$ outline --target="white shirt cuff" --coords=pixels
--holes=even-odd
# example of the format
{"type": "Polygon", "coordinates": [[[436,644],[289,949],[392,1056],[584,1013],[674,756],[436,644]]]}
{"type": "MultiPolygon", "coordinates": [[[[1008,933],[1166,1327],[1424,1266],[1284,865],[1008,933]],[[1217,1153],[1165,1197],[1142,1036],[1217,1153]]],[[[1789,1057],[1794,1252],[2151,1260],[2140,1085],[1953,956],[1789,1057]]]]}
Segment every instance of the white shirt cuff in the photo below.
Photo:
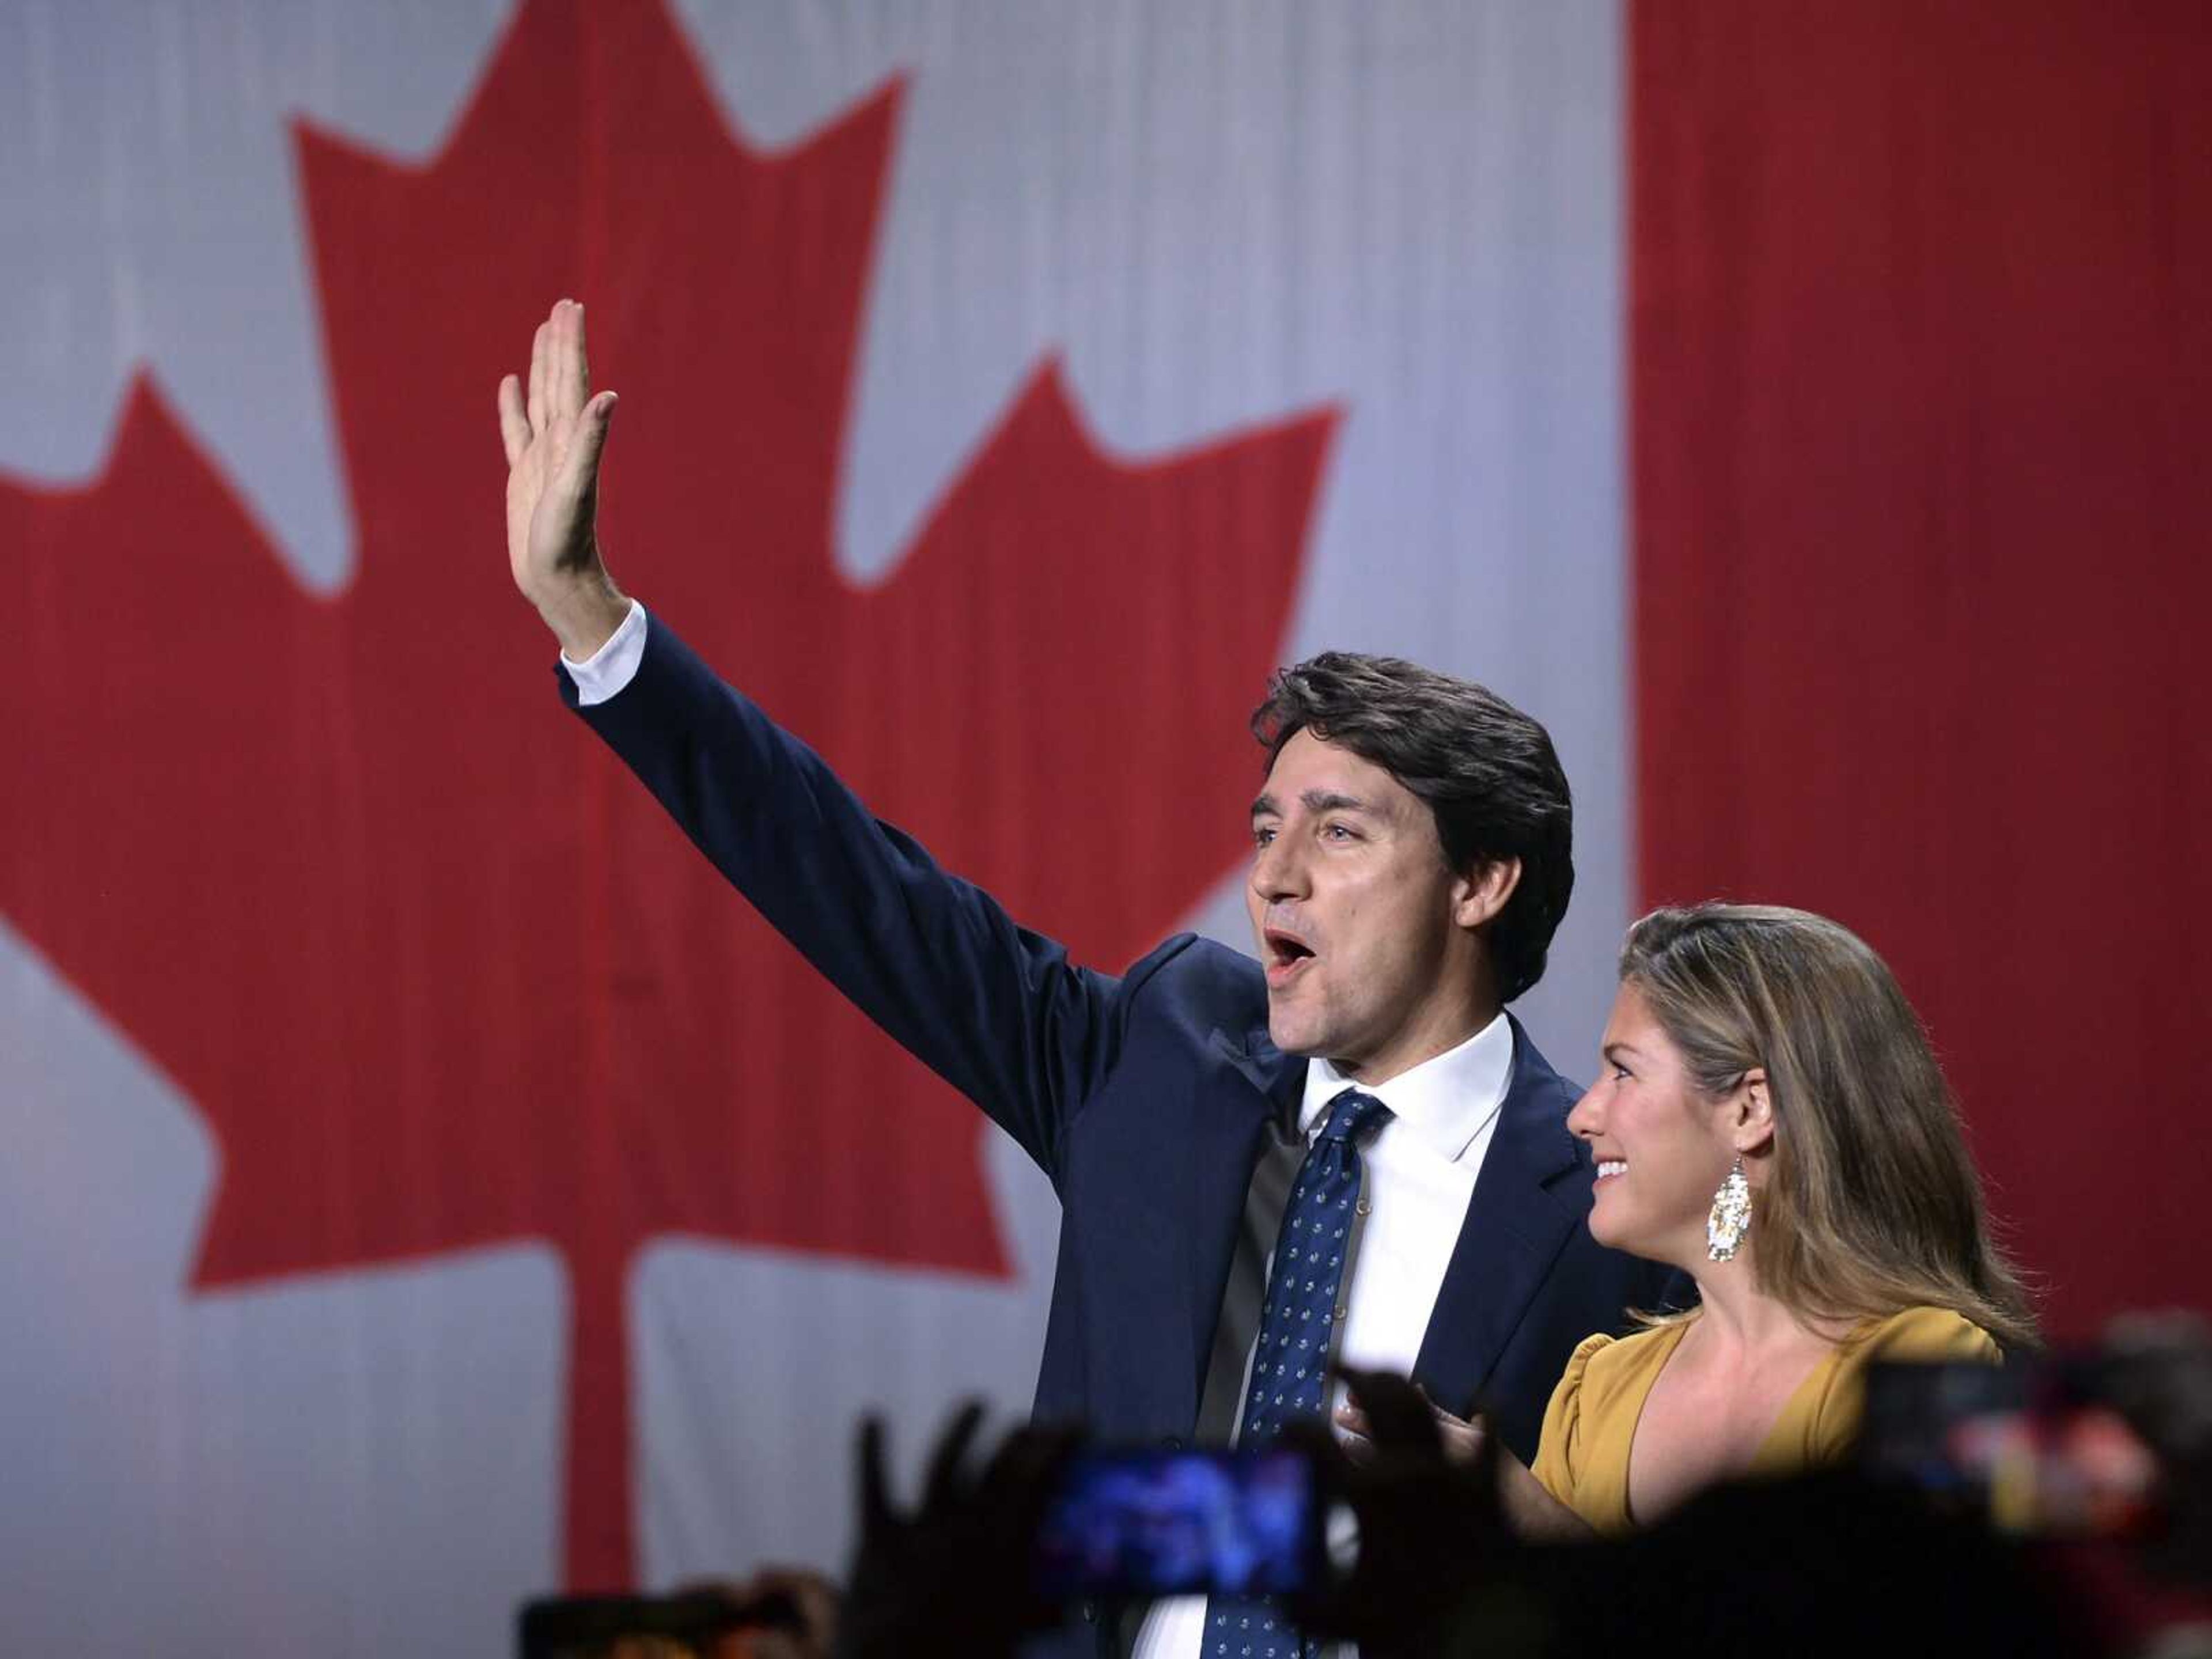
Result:
{"type": "Polygon", "coordinates": [[[560,661],[576,688],[579,706],[590,707],[607,702],[623,690],[634,678],[641,664],[647,635],[647,617],[642,604],[633,599],[627,616],[609,639],[586,660],[578,664],[562,653],[560,661]]]}

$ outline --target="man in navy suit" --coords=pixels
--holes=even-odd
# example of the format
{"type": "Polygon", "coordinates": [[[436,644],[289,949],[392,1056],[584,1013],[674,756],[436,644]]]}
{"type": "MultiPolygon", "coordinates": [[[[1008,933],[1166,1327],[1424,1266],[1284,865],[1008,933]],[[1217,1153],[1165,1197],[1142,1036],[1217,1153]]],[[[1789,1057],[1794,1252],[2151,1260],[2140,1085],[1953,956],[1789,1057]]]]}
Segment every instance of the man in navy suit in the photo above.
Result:
{"type": "MultiPolygon", "coordinates": [[[[538,332],[527,390],[513,376],[500,387],[512,573],[562,645],[562,691],[745,897],[854,1002],[1012,1134],[1054,1182],[1064,1217],[1036,1411],[1121,1442],[1227,1441],[1239,1432],[1277,1245],[1310,1147],[1350,1089],[1382,1103],[1366,1120],[1339,1289],[1320,1309],[1326,1359],[1409,1372],[1441,1407],[1463,1413],[1480,1397],[1506,1446],[1531,1459],[1544,1406],[1575,1342],[1669,1296],[1666,1273],[1597,1247],[1583,1224],[1594,1174],[1564,1124],[1576,1096],[1503,1008],[1537,980],[1572,885],[1569,789],[1543,728],[1480,687],[1393,660],[1331,653],[1279,675],[1255,724],[1270,761],[1252,812],[1255,857],[1247,892],[1260,963],[1187,933],[1167,941],[1116,978],[1081,968],[863,807],[821,760],[715,676],[663,622],[616,590],[596,550],[592,507],[612,394],[588,395],[580,307],[563,301],[538,332]]],[[[1133,1634],[1143,1659],[1200,1652],[1201,1604],[1160,1603],[1133,1634]]]]}

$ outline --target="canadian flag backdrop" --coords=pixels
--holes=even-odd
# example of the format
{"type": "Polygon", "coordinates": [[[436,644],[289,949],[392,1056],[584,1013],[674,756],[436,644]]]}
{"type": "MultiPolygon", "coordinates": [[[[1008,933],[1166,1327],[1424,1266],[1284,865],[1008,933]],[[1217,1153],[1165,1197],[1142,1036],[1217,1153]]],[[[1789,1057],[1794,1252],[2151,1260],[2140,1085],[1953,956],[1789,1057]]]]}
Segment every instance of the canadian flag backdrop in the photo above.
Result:
{"type": "Polygon", "coordinates": [[[966,1393],[1021,1407],[1035,1375],[1056,1224],[1049,1189],[1011,1145],[840,1003],[730,895],[556,702],[549,640],[507,583],[492,392],[555,297],[586,301],[598,381],[620,389],[603,517],[617,574],[948,862],[1105,968],[1188,926],[1241,944],[1240,817],[1256,772],[1242,722],[1272,666],[1333,643],[1405,653],[1492,683],[1552,726],[1578,795],[1577,901],[1527,1021],[1563,1069],[1588,1069],[1624,924],[1647,903],[1719,895],[1805,904],[1856,927],[1899,969],[1959,1086],[1997,1209],[2063,1334],[2130,1305],[2208,1303],[2190,1078],[2207,999],[2212,706],[2194,656],[2212,607],[2203,398],[2212,386],[2212,21],[2194,3],[1956,3],[915,4],[118,4],[0,11],[0,1646],[64,1652],[495,1652],[526,1595],[841,1558],[854,1420],[883,1410],[910,1451],[966,1393]]]}

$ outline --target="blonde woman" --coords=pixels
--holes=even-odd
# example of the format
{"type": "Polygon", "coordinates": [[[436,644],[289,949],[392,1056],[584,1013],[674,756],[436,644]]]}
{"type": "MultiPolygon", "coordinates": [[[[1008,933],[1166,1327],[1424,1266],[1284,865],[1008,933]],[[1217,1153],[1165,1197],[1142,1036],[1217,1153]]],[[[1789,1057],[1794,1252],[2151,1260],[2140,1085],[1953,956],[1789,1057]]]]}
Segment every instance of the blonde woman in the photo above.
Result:
{"type": "MultiPolygon", "coordinates": [[[[1711,904],[1655,912],[1632,927],[1621,953],[1619,994],[1602,1041],[1603,1072],[1567,1119],[1598,1166],[1589,1228],[1600,1243],[1685,1269],[1698,1283],[1702,1306],[1619,1340],[1596,1334],[1577,1348],[1549,1405],[1533,1471],[1503,1459],[1508,1514],[1518,1530],[1534,1536],[1619,1533],[1656,1519],[1701,1489],[1728,1478],[1795,1473],[1846,1451],[1859,1422],[1864,1370],[1874,1359],[1988,1360],[2037,1340],[2028,1297],[1987,1231],[1983,1200],[1951,1097],[1916,1015],[1876,953],[1837,923],[1781,908],[1711,904]]],[[[1448,1423],[1453,1449],[1469,1451],[1480,1430],[1448,1423]]]]}

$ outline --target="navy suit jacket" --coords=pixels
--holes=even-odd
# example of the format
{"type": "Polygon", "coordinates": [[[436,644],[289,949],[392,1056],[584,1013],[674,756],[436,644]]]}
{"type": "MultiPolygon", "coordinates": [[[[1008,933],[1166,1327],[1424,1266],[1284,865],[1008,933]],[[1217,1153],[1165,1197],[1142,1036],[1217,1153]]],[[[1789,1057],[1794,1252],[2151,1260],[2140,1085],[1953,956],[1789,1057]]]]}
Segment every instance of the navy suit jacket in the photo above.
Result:
{"type": "MultiPolygon", "coordinates": [[[[651,789],[695,843],[769,921],[868,1016],[1012,1133],[1054,1182],[1064,1213],[1036,1409],[1040,1419],[1080,1421],[1102,1438],[1163,1442],[1191,1435],[1251,1175],[1270,1121],[1295,1121],[1307,1065],[1267,1041],[1265,979],[1254,960],[1190,933],[1169,939],[1116,978],[1073,965],[1060,945],[1018,927],[988,894],[945,872],[910,837],[873,818],[819,758],[720,680],[656,617],[636,678],[612,700],[578,711],[651,789]]],[[[1515,1022],[1511,1082],[1413,1374],[1440,1404],[1462,1413],[1480,1398],[1508,1447],[1532,1460],[1544,1408],[1574,1344],[1594,1331],[1620,1329],[1626,1308],[1662,1306],[1678,1288],[1669,1272],[1596,1246],[1583,1224],[1595,1171],[1564,1121],[1576,1097],[1515,1022]]]]}

